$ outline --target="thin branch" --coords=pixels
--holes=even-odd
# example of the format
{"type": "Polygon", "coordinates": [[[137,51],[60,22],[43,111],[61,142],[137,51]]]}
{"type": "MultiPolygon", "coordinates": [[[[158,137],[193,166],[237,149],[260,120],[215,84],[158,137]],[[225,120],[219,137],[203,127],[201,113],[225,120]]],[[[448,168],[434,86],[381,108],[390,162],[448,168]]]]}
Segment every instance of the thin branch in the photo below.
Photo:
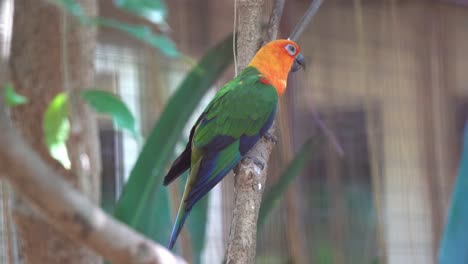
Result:
{"type": "MultiPolygon", "coordinates": [[[[317,12],[324,0],[313,0],[310,5],[306,12],[301,19],[296,25],[291,34],[289,38],[290,40],[297,41],[298,39],[305,29],[310,23],[313,17],[317,12]]],[[[332,131],[327,127],[325,123],[314,109],[313,114],[313,119],[321,130],[323,132],[334,147],[340,156],[344,156],[344,151],[338,140],[332,131]]]]}
{"type": "Polygon", "coordinates": [[[42,213],[46,220],[56,229],[72,239],[85,245],[115,264],[139,263],[137,264],[186,263],[181,259],[175,256],[165,248],[145,238],[121,223],[108,216],[74,188],[43,161],[25,142],[18,134],[9,121],[4,111],[0,111],[0,146],[0,175],[10,182],[17,191],[25,197],[42,213]]]}
{"type": "Polygon", "coordinates": [[[324,0],[313,0],[306,12],[301,19],[296,25],[294,29],[289,38],[290,40],[297,41],[300,36],[305,29],[310,23],[313,17],[317,12],[323,1],[324,0]]]}
{"type": "Polygon", "coordinates": [[[267,35],[265,40],[264,41],[264,45],[268,42],[276,39],[278,34],[280,23],[284,8],[285,2],[285,0],[275,0],[274,3],[272,12],[270,16],[269,23],[267,29],[267,35]]]}

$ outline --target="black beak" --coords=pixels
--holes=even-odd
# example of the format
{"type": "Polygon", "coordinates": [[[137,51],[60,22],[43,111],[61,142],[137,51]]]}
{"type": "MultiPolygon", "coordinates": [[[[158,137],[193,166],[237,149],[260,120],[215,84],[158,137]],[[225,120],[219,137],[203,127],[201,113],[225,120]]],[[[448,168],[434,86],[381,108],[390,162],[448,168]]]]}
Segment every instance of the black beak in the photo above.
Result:
{"type": "Polygon", "coordinates": [[[295,72],[302,68],[305,69],[306,67],[305,59],[303,55],[299,53],[296,57],[293,64],[291,68],[291,72],[295,72]]]}

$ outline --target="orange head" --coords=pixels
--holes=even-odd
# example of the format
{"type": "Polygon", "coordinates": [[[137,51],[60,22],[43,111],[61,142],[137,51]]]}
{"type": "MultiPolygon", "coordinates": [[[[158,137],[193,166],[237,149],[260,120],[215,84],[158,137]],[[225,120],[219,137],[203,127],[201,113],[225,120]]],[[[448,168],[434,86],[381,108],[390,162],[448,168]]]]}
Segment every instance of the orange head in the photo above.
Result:
{"type": "Polygon", "coordinates": [[[305,66],[304,58],[300,52],[299,46],[293,41],[284,39],[275,40],[268,43],[259,50],[251,61],[248,66],[255,67],[263,76],[266,80],[274,86],[277,91],[278,95],[282,95],[286,88],[287,78],[290,71],[295,71],[299,70],[301,66],[305,66]]]}

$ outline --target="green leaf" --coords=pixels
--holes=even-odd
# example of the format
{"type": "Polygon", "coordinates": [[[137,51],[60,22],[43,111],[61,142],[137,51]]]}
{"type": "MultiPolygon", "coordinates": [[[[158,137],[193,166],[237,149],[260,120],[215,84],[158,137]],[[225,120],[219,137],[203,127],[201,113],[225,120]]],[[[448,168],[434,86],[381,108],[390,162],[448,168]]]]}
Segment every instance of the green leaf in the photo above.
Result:
{"type": "Polygon", "coordinates": [[[68,117],[69,111],[69,103],[67,94],[63,93],[58,93],[49,104],[44,114],[43,121],[43,132],[46,145],[52,157],[60,162],[65,168],[69,169],[71,164],[67,153],[66,142],[68,139],[70,131],[70,125],[68,117]]]}
{"type": "Polygon", "coordinates": [[[82,92],[81,95],[85,102],[89,104],[96,112],[109,115],[113,120],[115,124],[118,129],[124,129],[131,133],[134,138],[138,139],[138,135],[135,124],[135,120],[132,114],[125,104],[115,95],[111,93],[101,90],[88,89],[82,92]]]}
{"type": "Polygon", "coordinates": [[[159,24],[163,24],[165,21],[167,13],[167,9],[165,3],[161,0],[114,0],[115,5],[124,10],[128,11],[145,18],[154,23],[159,24]]]}
{"type": "Polygon", "coordinates": [[[174,148],[182,133],[184,126],[206,91],[212,86],[214,82],[232,62],[232,37],[230,37],[208,52],[202,59],[198,65],[194,67],[179,87],[168,103],[148,138],[131,172],[129,179],[115,208],[114,215],[120,220],[160,243],[166,244],[170,235],[164,231],[172,229],[171,211],[167,210],[161,210],[157,211],[155,201],[151,199],[152,193],[163,187],[161,185],[165,170],[170,160],[174,155],[174,148]],[[148,220],[148,215],[159,215],[160,218],[169,219],[170,225],[161,227],[157,230],[150,230],[142,228],[148,220]]]}
{"type": "Polygon", "coordinates": [[[74,0],[52,0],[52,2],[58,5],[63,8],[69,12],[73,15],[78,17],[83,16],[85,16],[84,12],[79,3],[78,3],[74,0]]]}
{"type": "Polygon", "coordinates": [[[6,83],[8,84],[5,84],[3,93],[4,99],[6,105],[11,107],[19,105],[25,104],[28,102],[28,98],[25,97],[17,93],[16,92],[13,87],[10,83],[6,83]]]}
{"type": "Polygon", "coordinates": [[[120,30],[130,35],[135,38],[140,40],[150,45],[155,48],[159,49],[162,53],[169,57],[178,57],[180,54],[176,48],[174,42],[167,37],[163,35],[157,34],[151,31],[150,27],[139,25],[134,25],[120,22],[115,20],[109,19],[100,18],[96,19],[96,23],[105,26],[120,30]]]}
{"type": "MultiPolygon", "coordinates": [[[[80,4],[73,0],[52,0],[52,2],[66,10],[74,16],[79,19],[80,22],[85,25],[94,25],[105,26],[122,31],[135,38],[146,43],[155,48],[160,50],[164,54],[169,57],[177,57],[181,55],[176,48],[174,42],[164,35],[154,33],[148,26],[130,24],[111,19],[87,16],[84,12],[80,4]]],[[[122,6],[126,6],[131,9],[137,9],[144,12],[137,8],[137,6],[141,5],[136,2],[144,2],[145,5],[161,11],[166,10],[164,4],[159,0],[154,1],[148,0],[115,0],[118,1],[127,3],[122,3],[122,6]],[[155,2],[161,2],[161,8],[159,5],[155,2]]],[[[147,15],[156,18],[156,11],[146,11],[147,15]]]]}
{"type": "Polygon", "coordinates": [[[77,18],[78,18],[81,23],[86,24],[92,24],[92,18],[88,17],[84,12],[80,4],[78,3],[74,0],[51,0],[52,3],[54,3],[60,7],[63,8],[71,14],[77,18]]]}
{"type": "Polygon", "coordinates": [[[306,163],[310,158],[312,154],[313,139],[309,139],[301,148],[294,158],[289,164],[278,180],[264,196],[261,206],[258,219],[258,229],[260,229],[265,221],[265,220],[274,207],[278,205],[280,199],[286,191],[289,186],[301,171],[304,167],[306,163]]]}
{"type": "Polygon", "coordinates": [[[135,228],[153,240],[165,245],[168,240],[161,239],[161,237],[165,238],[169,238],[172,228],[171,230],[172,223],[170,202],[169,199],[169,193],[168,189],[161,185],[155,188],[150,194],[148,202],[144,203],[143,211],[145,211],[145,218],[141,220],[135,228]]]}
{"type": "Polygon", "coordinates": [[[454,185],[450,207],[447,220],[442,239],[440,244],[439,259],[439,264],[468,263],[468,253],[467,249],[468,241],[468,203],[465,201],[468,194],[468,124],[466,122],[462,150],[462,155],[459,167],[458,175],[454,185]]]}

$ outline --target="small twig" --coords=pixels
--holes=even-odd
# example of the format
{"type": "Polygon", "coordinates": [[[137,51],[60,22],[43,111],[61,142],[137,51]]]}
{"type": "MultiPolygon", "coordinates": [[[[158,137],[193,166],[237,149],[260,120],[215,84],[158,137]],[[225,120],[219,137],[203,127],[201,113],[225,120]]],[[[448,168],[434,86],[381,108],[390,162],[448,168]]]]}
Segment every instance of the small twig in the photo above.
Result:
{"type": "MultiPolygon", "coordinates": [[[[309,25],[313,17],[317,12],[324,0],[313,0],[306,12],[301,19],[296,25],[291,34],[289,38],[290,40],[297,41],[300,36],[308,25],[309,25]]],[[[333,132],[328,128],[323,120],[319,116],[317,112],[313,109],[313,118],[322,132],[323,132],[328,139],[336,150],[340,156],[344,156],[344,151],[342,147],[333,132]]]]}
{"type": "Polygon", "coordinates": [[[341,145],[332,130],[331,131],[322,119],[321,119],[316,110],[312,110],[313,118],[313,119],[316,123],[321,131],[323,132],[325,136],[330,142],[340,156],[342,157],[345,155],[343,147],[341,145]]]}
{"type": "Polygon", "coordinates": [[[60,28],[61,32],[61,49],[62,61],[63,81],[63,87],[66,92],[68,92],[71,90],[70,83],[70,79],[68,65],[68,42],[67,42],[69,27],[68,18],[68,14],[65,10],[61,10],[61,20],[62,24],[60,28]]]}
{"type": "Polygon", "coordinates": [[[310,24],[311,20],[313,17],[317,12],[323,1],[324,0],[313,0],[306,12],[301,19],[296,25],[293,31],[289,37],[290,40],[297,41],[299,37],[303,32],[306,27],[310,24]]]}
{"type": "Polygon", "coordinates": [[[235,76],[237,76],[238,72],[237,52],[237,46],[236,48],[237,38],[237,34],[236,30],[237,26],[237,0],[234,0],[234,19],[233,24],[234,22],[233,29],[233,56],[234,66],[235,76]]]}
{"type": "Polygon", "coordinates": [[[10,182],[14,188],[42,212],[51,226],[70,238],[85,245],[115,264],[126,264],[130,263],[147,264],[172,263],[176,264],[186,263],[162,246],[154,243],[110,217],[70,185],[63,176],[59,175],[40,158],[24,141],[10,123],[4,111],[0,111],[0,128],[2,132],[0,136],[0,175],[10,182]]]}
{"type": "Polygon", "coordinates": [[[276,39],[278,34],[280,23],[284,8],[285,2],[285,0],[275,0],[274,3],[272,13],[271,13],[267,29],[267,35],[265,40],[264,41],[264,45],[268,42],[276,39]]]}

